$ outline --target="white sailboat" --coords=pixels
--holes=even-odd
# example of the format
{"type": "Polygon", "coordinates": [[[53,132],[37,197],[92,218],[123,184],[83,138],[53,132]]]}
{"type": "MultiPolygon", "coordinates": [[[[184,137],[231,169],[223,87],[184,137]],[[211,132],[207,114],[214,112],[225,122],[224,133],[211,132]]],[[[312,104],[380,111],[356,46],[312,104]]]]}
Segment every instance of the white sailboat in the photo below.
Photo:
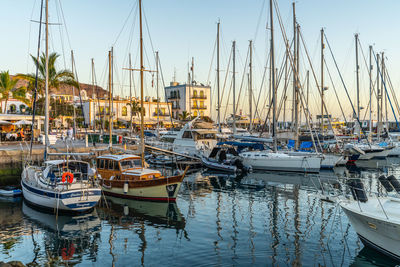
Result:
{"type": "Polygon", "coordinates": [[[101,189],[94,180],[95,171],[91,169],[88,163],[76,160],[69,160],[66,153],[65,159],[59,160],[47,160],[49,141],[48,137],[49,131],[49,96],[48,68],[48,0],[46,0],[46,71],[45,94],[45,162],[43,166],[32,166],[28,164],[24,167],[21,177],[21,184],[24,197],[28,202],[39,207],[56,211],[77,212],[83,212],[91,209],[99,202],[101,195],[101,189]]]}

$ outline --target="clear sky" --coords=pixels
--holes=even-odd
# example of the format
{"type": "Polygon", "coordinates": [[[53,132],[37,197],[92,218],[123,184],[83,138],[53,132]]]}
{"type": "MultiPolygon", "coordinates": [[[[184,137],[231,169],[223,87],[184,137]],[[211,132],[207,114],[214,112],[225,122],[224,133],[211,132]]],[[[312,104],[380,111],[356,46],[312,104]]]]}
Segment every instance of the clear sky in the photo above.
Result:
{"type": "MultiPolygon", "coordinates": [[[[220,19],[222,36],[221,41],[221,80],[224,80],[232,40],[236,40],[238,48],[237,78],[238,90],[241,81],[249,40],[255,40],[254,67],[255,95],[258,97],[265,60],[269,47],[269,33],[266,28],[269,1],[261,0],[143,0],[146,65],[150,68],[154,68],[154,57],[149,35],[155,50],[159,50],[165,82],[169,83],[176,72],[177,81],[184,82],[187,78],[188,63],[194,56],[195,64],[195,80],[204,83],[208,81],[215,87],[215,61],[211,67],[211,62],[216,36],[216,23],[220,19]]],[[[108,50],[113,46],[115,50],[115,91],[127,95],[127,71],[121,70],[128,65],[128,53],[131,53],[134,67],[138,67],[138,34],[137,0],[132,0],[50,0],[50,22],[62,22],[62,13],[66,22],[63,26],[51,25],[51,50],[57,51],[61,56],[58,68],[70,68],[70,49],[74,50],[77,66],[79,81],[91,83],[91,70],[90,59],[94,58],[98,84],[104,86],[106,81],[106,58],[108,50]]],[[[324,27],[353,99],[355,95],[355,76],[354,33],[359,33],[364,52],[367,56],[368,45],[373,44],[376,52],[384,51],[387,57],[387,63],[395,89],[400,85],[399,69],[400,53],[398,48],[400,17],[398,13],[400,9],[400,1],[392,0],[379,1],[375,0],[300,0],[296,2],[297,19],[301,26],[304,37],[318,77],[320,72],[320,28],[324,27]]],[[[38,24],[30,21],[39,19],[39,10],[40,0],[0,0],[0,7],[2,14],[0,18],[2,37],[0,45],[0,70],[10,70],[11,74],[34,71],[29,54],[35,54],[38,32],[38,24]]],[[[346,115],[351,114],[351,110],[330,56],[329,49],[325,49],[329,69],[344,106],[346,115]]],[[[287,32],[288,38],[292,37],[291,14],[292,0],[279,0],[278,4],[287,32]]],[[[362,57],[360,55],[361,81],[361,104],[366,107],[368,103],[368,77],[362,57]]],[[[339,115],[339,110],[332,88],[332,84],[328,84],[327,100],[328,108],[334,115],[339,115]]],[[[280,31],[275,21],[277,65],[279,66],[284,50],[280,31]]],[[[319,98],[314,88],[310,97],[314,104],[310,107],[314,115],[318,112],[319,98]]],[[[147,95],[155,95],[155,90],[151,88],[151,74],[146,74],[147,95]]],[[[310,69],[303,60],[302,69],[310,69]]],[[[302,60],[307,59],[302,51],[302,60]]],[[[247,107],[242,107],[245,114],[247,107]]],[[[264,97],[264,89],[260,95],[264,97]]]]}

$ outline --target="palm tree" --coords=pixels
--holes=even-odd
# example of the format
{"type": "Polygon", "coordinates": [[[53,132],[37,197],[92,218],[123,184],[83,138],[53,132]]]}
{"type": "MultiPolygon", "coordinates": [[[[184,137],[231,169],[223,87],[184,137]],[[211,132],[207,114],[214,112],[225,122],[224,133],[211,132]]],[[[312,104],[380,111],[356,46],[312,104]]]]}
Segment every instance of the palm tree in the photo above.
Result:
{"type": "Polygon", "coordinates": [[[126,104],[131,106],[131,112],[132,116],[136,116],[137,115],[141,112],[141,108],[139,102],[137,101],[131,101],[133,102],[126,104]]]}
{"type": "MultiPolygon", "coordinates": [[[[11,79],[10,74],[9,76],[9,71],[4,71],[0,73],[0,89],[1,97],[0,99],[5,101],[5,109],[7,108],[7,103],[10,97],[10,93],[12,93],[16,84],[18,81],[18,79],[11,79]]],[[[6,110],[4,110],[5,113],[6,110]]]]}
{"type": "MultiPolygon", "coordinates": [[[[70,85],[79,88],[79,85],[75,79],[73,74],[70,70],[65,70],[57,71],[55,66],[56,61],[59,56],[57,53],[54,52],[49,55],[48,59],[49,83],[49,88],[59,89],[60,85],[70,85]]],[[[38,61],[36,57],[31,55],[32,60],[39,71],[38,84],[38,94],[43,95],[45,85],[46,73],[46,58],[43,52],[38,61]]],[[[17,74],[16,78],[24,79],[29,81],[29,88],[34,88],[36,76],[35,74],[17,74]]]]}
{"type": "Polygon", "coordinates": [[[179,113],[179,119],[183,121],[185,121],[189,119],[190,115],[187,111],[183,111],[180,115],[179,113]]]}

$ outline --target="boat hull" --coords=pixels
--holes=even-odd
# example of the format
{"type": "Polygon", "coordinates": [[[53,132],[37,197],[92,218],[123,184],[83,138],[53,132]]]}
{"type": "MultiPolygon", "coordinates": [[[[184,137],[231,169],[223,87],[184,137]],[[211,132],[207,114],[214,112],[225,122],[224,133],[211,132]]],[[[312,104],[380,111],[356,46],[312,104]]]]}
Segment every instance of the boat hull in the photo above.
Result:
{"type": "Polygon", "coordinates": [[[365,245],[373,248],[397,260],[400,260],[400,225],[386,220],[382,220],[375,218],[364,215],[366,214],[361,215],[360,213],[347,208],[345,205],[341,205],[344,211],[348,217],[353,227],[357,233],[361,240],[365,245]]]}
{"type": "Polygon", "coordinates": [[[104,194],[116,197],[131,199],[135,199],[153,201],[175,201],[181,185],[184,175],[175,176],[166,178],[142,181],[109,180],[106,179],[102,180],[102,187],[104,194]]]}
{"type": "Polygon", "coordinates": [[[30,203],[36,206],[46,209],[51,209],[55,210],[57,209],[62,212],[85,212],[91,209],[96,206],[101,196],[101,189],[97,188],[80,190],[70,190],[59,193],[52,191],[34,187],[22,179],[21,182],[22,190],[24,198],[30,203]]]}
{"type": "Polygon", "coordinates": [[[202,164],[206,167],[210,169],[232,173],[236,173],[238,169],[237,168],[236,166],[235,166],[224,164],[219,163],[208,160],[206,157],[202,156],[201,161],[202,159],[202,164]]]}
{"type": "Polygon", "coordinates": [[[321,158],[317,157],[299,156],[275,157],[276,156],[268,157],[269,156],[263,157],[262,155],[258,156],[254,156],[248,157],[244,155],[248,153],[244,153],[243,160],[243,164],[251,167],[256,170],[286,171],[289,172],[308,172],[317,173],[320,171],[321,163],[321,158]]]}

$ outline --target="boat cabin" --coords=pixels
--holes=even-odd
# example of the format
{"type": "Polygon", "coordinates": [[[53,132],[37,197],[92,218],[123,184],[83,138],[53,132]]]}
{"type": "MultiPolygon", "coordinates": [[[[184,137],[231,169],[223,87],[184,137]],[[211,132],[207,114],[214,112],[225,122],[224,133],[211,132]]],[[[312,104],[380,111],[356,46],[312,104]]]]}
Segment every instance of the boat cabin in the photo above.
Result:
{"type": "Polygon", "coordinates": [[[95,172],[92,170],[87,162],[74,160],[51,160],[45,162],[43,173],[43,178],[48,180],[48,183],[52,184],[63,183],[67,182],[64,177],[64,182],[63,179],[63,175],[66,173],[72,173],[72,181],[79,181],[88,180],[88,176],[93,176],[95,172]]]}
{"type": "Polygon", "coordinates": [[[128,155],[105,155],[97,157],[97,171],[101,176],[103,180],[147,180],[161,177],[161,173],[157,171],[153,171],[149,172],[148,169],[142,168],[141,157],[136,155],[128,155]]]}

